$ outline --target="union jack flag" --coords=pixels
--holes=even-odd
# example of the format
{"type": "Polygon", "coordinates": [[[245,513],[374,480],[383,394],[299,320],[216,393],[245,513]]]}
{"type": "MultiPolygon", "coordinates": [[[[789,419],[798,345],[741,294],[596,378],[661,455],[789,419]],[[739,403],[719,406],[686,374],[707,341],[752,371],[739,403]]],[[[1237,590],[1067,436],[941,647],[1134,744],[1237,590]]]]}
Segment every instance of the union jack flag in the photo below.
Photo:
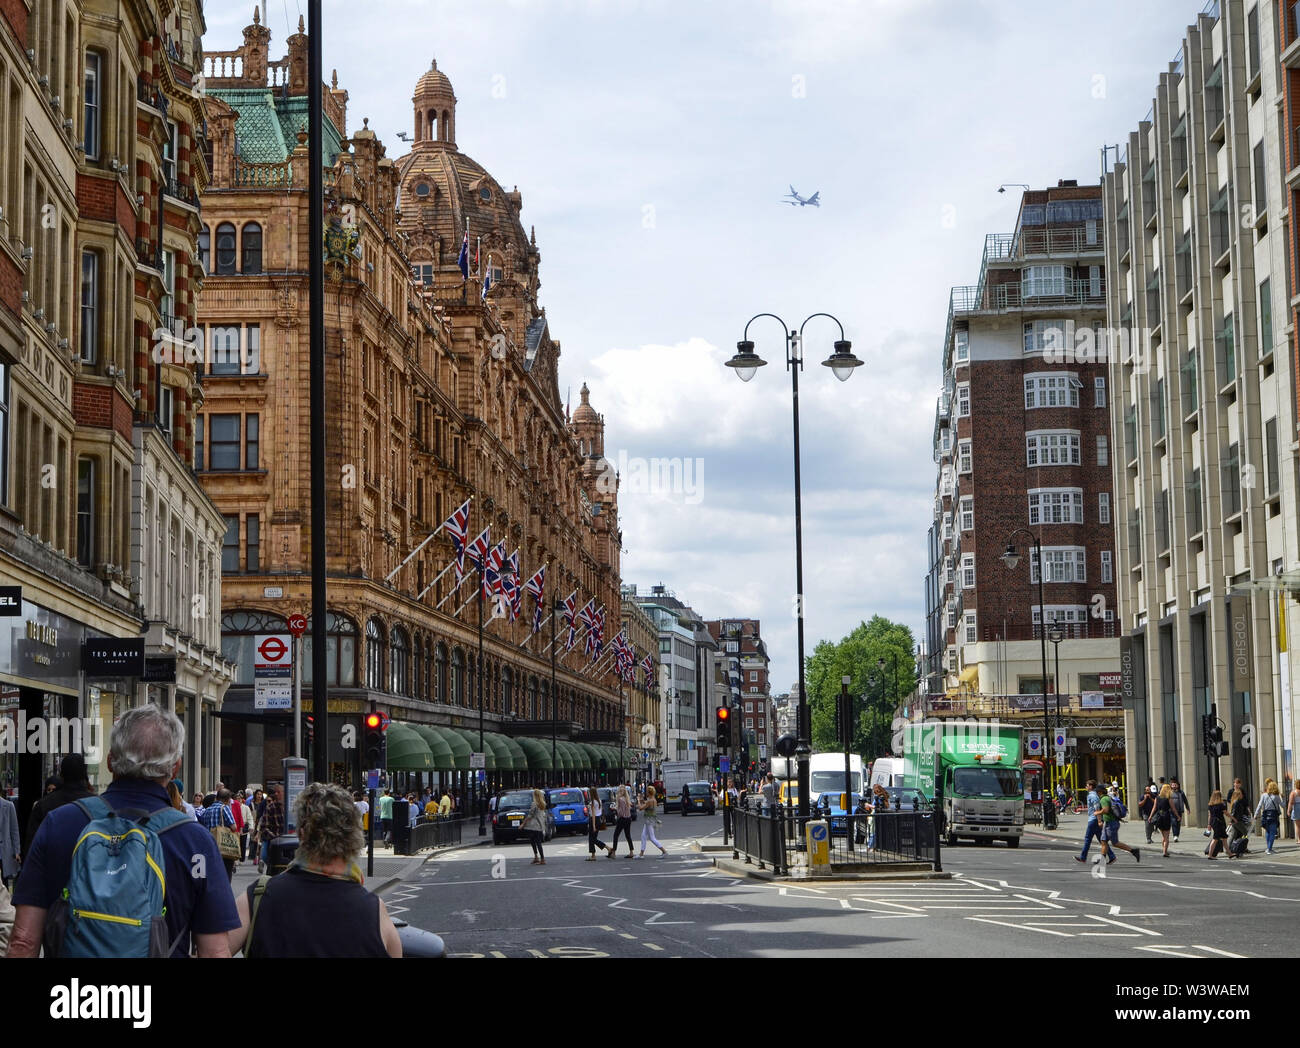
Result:
{"type": "Polygon", "coordinates": [[[578,614],[586,629],[585,642],[585,653],[590,655],[594,652],[596,640],[595,632],[596,622],[595,617],[594,598],[591,598],[578,614]]]}
{"type": "Polygon", "coordinates": [[[515,621],[521,613],[522,601],[522,592],[519,580],[519,549],[515,550],[506,561],[506,569],[502,579],[502,591],[509,607],[511,622],[515,621]]]}
{"type": "Polygon", "coordinates": [[[626,640],[625,631],[621,631],[610,644],[614,650],[618,675],[625,681],[630,682],[635,659],[634,652],[628,645],[626,640]]]}
{"type": "Polygon", "coordinates": [[[654,673],[652,654],[648,652],[642,661],[641,665],[644,675],[644,679],[643,684],[648,692],[654,673]]]}
{"type": "Polygon", "coordinates": [[[488,600],[503,593],[502,582],[503,569],[506,561],[503,543],[498,542],[491,550],[487,558],[486,568],[483,575],[483,599],[488,600]]]}
{"type": "Polygon", "coordinates": [[[565,606],[564,617],[568,632],[566,648],[566,652],[572,649],[576,640],[576,625],[575,620],[578,592],[576,588],[564,601],[565,606]]]}
{"type": "Polygon", "coordinates": [[[603,634],[605,609],[602,605],[592,616],[594,624],[589,637],[594,635],[594,645],[590,645],[593,663],[599,659],[603,651],[603,634]]]}
{"type": "Polygon", "coordinates": [[[535,634],[540,630],[542,621],[542,605],[544,593],[545,573],[546,569],[544,564],[524,585],[523,589],[534,597],[534,608],[533,621],[531,633],[535,634]]]}
{"type": "Polygon", "coordinates": [[[454,546],[456,557],[456,572],[458,583],[464,576],[464,563],[469,515],[469,500],[467,499],[449,518],[440,525],[440,529],[445,529],[454,546]]]}
{"type": "Polygon", "coordinates": [[[485,568],[490,542],[490,526],[484,528],[482,532],[470,543],[465,547],[465,557],[473,564],[476,569],[481,570],[485,568]]]}

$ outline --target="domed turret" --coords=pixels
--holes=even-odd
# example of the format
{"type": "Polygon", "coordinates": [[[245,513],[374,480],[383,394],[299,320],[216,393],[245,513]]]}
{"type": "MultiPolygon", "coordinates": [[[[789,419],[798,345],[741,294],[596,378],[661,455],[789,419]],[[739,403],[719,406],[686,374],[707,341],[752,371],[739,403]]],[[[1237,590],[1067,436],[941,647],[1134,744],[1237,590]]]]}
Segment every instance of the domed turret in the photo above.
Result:
{"type": "Polygon", "coordinates": [[[452,86],[447,76],[437,69],[436,60],[432,60],[431,67],[417,82],[412,100],[414,109],[414,135],[416,146],[443,145],[455,149],[455,112],[456,100],[452,86]]]}
{"type": "Polygon", "coordinates": [[[584,381],[580,391],[581,403],[573,413],[571,426],[579,440],[581,453],[586,456],[600,458],[603,454],[603,420],[590,404],[588,387],[584,381]]]}

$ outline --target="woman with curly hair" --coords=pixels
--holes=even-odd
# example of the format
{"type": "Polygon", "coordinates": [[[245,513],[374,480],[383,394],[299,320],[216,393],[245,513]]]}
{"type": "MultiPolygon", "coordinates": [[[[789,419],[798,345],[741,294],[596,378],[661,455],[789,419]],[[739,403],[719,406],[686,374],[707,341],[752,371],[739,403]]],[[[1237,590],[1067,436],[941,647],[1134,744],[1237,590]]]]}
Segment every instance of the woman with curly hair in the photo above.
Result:
{"type": "Polygon", "coordinates": [[[261,876],[237,901],[241,927],[228,933],[231,953],[243,948],[245,957],[308,958],[399,957],[403,954],[399,937],[382,900],[363,888],[364,877],[354,860],[364,846],[359,814],[350,795],[337,785],[312,783],[298,796],[295,807],[299,845],[291,867],[278,877],[261,876]]]}

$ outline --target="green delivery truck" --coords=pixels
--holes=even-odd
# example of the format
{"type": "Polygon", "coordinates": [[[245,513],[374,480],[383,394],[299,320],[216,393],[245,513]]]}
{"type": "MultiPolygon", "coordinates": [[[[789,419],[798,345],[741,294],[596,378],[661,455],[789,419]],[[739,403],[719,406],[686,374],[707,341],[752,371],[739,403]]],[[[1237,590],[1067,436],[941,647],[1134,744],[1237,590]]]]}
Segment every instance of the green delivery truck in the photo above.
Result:
{"type": "Polygon", "coordinates": [[[1005,840],[1009,847],[1019,846],[1024,826],[1024,805],[1021,764],[1022,728],[995,722],[928,721],[905,726],[903,734],[904,786],[919,789],[932,803],[936,793],[936,775],[942,784],[945,843],[952,847],[961,837],[978,841],[1005,840]]]}

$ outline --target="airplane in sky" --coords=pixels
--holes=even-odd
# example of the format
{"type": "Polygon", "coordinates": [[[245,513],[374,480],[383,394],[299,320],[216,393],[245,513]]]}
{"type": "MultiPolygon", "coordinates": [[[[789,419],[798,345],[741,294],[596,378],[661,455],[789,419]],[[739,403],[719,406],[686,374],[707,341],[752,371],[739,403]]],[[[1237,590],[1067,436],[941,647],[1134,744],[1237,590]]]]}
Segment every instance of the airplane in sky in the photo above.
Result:
{"type": "Polygon", "coordinates": [[[815,192],[812,196],[806,198],[801,196],[791,184],[788,196],[793,199],[783,198],[780,202],[786,203],[792,206],[809,206],[820,207],[819,191],[815,192]]]}

